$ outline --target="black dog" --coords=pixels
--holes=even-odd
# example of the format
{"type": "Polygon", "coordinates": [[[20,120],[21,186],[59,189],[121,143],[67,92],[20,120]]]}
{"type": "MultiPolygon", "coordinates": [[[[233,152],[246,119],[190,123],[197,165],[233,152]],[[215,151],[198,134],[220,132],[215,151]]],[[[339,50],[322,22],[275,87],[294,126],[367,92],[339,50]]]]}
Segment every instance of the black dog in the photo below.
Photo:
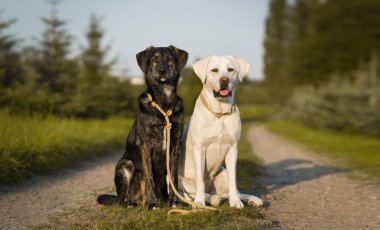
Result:
{"type": "MultiPolygon", "coordinates": [[[[166,165],[166,138],[164,130],[166,123],[164,117],[151,103],[147,95],[150,94],[153,100],[165,111],[172,109],[172,114],[169,119],[172,124],[170,142],[170,168],[174,184],[177,189],[178,182],[178,167],[182,132],[184,119],[182,99],[176,93],[176,89],[180,74],[180,70],[185,66],[188,58],[188,53],[173,46],[165,47],[152,47],[152,46],[136,55],[138,64],[145,75],[146,90],[139,97],[139,107],[136,119],[131,129],[126,142],[126,149],[124,154],[116,165],[114,182],[116,187],[117,195],[117,199],[113,199],[123,205],[135,205],[140,202],[147,203],[150,209],[158,208],[158,199],[165,200],[169,200],[169,203],[172,207],[177,201],[175,194],[168,185],[166,179],[167,174],[166,165]]],[[[98,202],[104,204],[110,204],[109,195],[99,195],[98,202]]]]}

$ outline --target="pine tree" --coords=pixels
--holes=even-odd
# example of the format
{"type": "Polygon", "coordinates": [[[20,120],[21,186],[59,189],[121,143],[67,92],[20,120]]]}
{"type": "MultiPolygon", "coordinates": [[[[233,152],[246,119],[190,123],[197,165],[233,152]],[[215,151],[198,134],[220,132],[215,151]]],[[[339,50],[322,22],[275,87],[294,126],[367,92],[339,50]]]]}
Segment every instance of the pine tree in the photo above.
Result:
{"type": "Polygon", "coordinates": [[[318,81],[316,76],[303,73],[299,67],[301,64],[307,66],[311,67],[312,65],[309,60],[313,59],[317,62],[319,55],[319,50],[313,50],[313,52],[309,53],[310,58],[303,58],[302,56],[304,53],[305,47],[307,47],[310,40],[310,38],[314,37],[315,31],[314,24],[317,19],[320,2],[319,0],[296,0],[295,4],[292,8],[292,13],[289,19],[290,26],[294,35],[293,40],[289,46],[287,55],[285,68],[287,72],[291,79],[293,85],[303,84],[305,82],[312,83],[312,84],[318,81]]]}
{"type": "Polygon", "coordinates": [[[314,3],[315,5],[316,0],[296,0],[295,4],[293,8],[293,16],[291,19],[291,23],[293,24],[295,35],[295,42],[299,41],[305,38],[307,34],[310,29],[310,25],[312,14],[312,10],[314,3]]]}
{"type": "MultiPolygon", "coordinates": [[[[9,87],[13,82],[21,80],[22,69],[20,63],[20,57],[19,53],[15,51],[16,45],[17,47],[18,42],[13,36],[5,33],[5,30],[9,28],[13,24],[17,21],[14,19],[9,20],[0,21],[0,88],[5,87],[9,87]]],[[[2,13],[0,10],[0,17],[2,13]]]]}
{"type": "Polygon", "coordinates": [[[291,54],[292,65],[288,67],[291,74],[298,82],[304,84],[312,84],[317,85],[322,84],[331,77],[333,73],[337,73],[342,76],[348,76],[344,73],[353,72],[357,67],[360,61],[369,60],[372,50],[380,50],[380,45],[379,41],[380,35],[380,2],[375,0],[347,1],[343,0],[331,0],[329,1],[313,2],[310,29],[305,39],[300,42],[291,54]]]}
{"type": "Polygon", "coordinates": [[[47,27],[44,32],[38,48],[39,52],[39,60],[35,62],[36,72],[40,75],[43,82],[47,82],[53,92],[65,92],[75,85],[76,69],[73,61],[68,60],[68,56],[71,43],[71,36],[67,34],[66,30],[64,28],[66,22],[58,18],[56,7],[59,2],[54,0],[51,0],[50,3],[52,6],[51,16],[48,18],[42,18],[42,21],[47,27]]]}
{"type": "Polygon", "coordinates": [[[110,69],[114,63],[114,61],[107,63],[105,61],[105,57],[110,48],[109,46],[103,48],[101,43],[103,38],[104,34],[100,26],[100,18],[93,14],[91,15],[89,27],[86,36],[88,42],[87,47],[83,48],[83,52],[81,56],[81,66],[82,76],[81,76],[86,83],[92,85],[96,85],[100,83],[102,78],[107,77],[110,69]]]}
{"type": "Polygon", "coordinates": [[[286,11],[287,5],[286,0],[271,0],[269,10],[269,14],[266,20],[266,27],[264,45],[265,50],[264,59],[264,73],[266,81],[272,81],[281,79],[283,74],[282,70],[285,56],[286,48],[285,22],[286,16],[286,11]]]}
{"type": "Polygon", "coordinates": [[[76,94],[68,109],[70,113],[80,117],[105,117],[120,112],[120,107],[124,108],[129,104],[125,97],[125,89],[122,89],[118,86],[121,85],[118,81],[110,76],[109,72],[115,61],[106,62],[105,58],[110,48],[110,46],[102,47],[102,40],[104,36],[104,33],[100,25],[101,18],[94,15],[91,15],[88,29],[86,33],[87,43],[85,47],[82,47],[82,53],[79,58],[80,62],[80,78],[78,82],[76,94]]]}

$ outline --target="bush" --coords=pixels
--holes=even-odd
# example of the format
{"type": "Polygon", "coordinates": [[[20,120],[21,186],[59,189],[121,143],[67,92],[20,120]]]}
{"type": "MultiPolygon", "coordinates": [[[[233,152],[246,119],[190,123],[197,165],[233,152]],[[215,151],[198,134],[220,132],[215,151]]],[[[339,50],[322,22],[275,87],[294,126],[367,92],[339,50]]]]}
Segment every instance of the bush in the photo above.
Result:
{"type": "Polygon", "coordinates": [[[370,72],[363,67],[350,76],[340,77],[342,76],[334,76],[330,82],[325,85],[318,88],[310,86],[306,86],[296,89],[287,104],[281,115],[286,118],[296,120],[313,127],[319,127],[328,128],[336,130],[351,130],[369,134],[380,135],[380,88],[379,77],[376,73],[376,66],[371,68],[370,72]]]}

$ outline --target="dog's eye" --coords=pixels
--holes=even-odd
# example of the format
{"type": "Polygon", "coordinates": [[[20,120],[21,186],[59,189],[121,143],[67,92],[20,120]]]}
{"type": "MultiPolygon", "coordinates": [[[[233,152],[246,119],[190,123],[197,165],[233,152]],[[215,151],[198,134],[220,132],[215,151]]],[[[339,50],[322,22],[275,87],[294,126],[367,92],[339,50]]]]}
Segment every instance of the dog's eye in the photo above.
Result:
{"type": "Polygon", "coordinates": [[[218,72],[218,70],[219,69],[215,68],[210,71],[214,72],[218,72]]]}
{"type": "Polygon", "coordinates": [[[230,72],[235,71],[233,70],[235,69],[231,68],[226,69],[229,71],[227,72],[230,72]]]}
{"type": "Polygon", "coordinates": [[[172,63],[173,65],[173,59],[172,58],[168,58],[167,63],[171,65],[172,63]]]}

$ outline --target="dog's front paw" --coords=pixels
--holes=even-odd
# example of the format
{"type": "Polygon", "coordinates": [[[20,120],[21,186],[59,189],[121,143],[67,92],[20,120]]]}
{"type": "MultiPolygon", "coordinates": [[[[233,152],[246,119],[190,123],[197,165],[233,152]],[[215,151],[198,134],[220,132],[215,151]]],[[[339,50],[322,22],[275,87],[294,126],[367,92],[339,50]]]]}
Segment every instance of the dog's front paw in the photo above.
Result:
{"type": "Polygon", "coordinates": [[[174,199],[169,201],[169,206],[172,208],[176,208],[180,207],[181,204],[178,200],[174,199]]]}
{"type": "Polygon", "coordinates": [[[235,208],[240,209],[244,208],[244,205],[241,200],[237,198],[233,199],[230,198],[229,203],[230,203],[230,207],[231,207],[235,208]]]}
{"type": "Polygon", "coordinates": [[[153,210],[157,210],[161,208],[155,203],[151,203],[148,205],[148,209],[153,210]]]}
{"type": "Polygon", "coordinates": [[[198,198],[197,197],[194,199],[194,203],[197,204],[192,206],[194,207],[191,208],[195,209],[198,207],[196,205],[201,205],[205,206],[205,199],[203,198],[204,199],[198,198]]]}
{"type": "Polygon", "coordinates": [[[247,199],[247,203],[252,206],[261,207],[263,206],[263,201],[259,198],[255,196],[251,196],[247,199]]]}
{"type": "Polygon", "coordinates": [[[202,205],[205,205],[205,196],[203,195],[196,195],[194,201],[194,203],[198,203],[202,205]]]}
{"type": "Polygon", "coordinates": [[[137,203],[128,201],[126,202],[124,202],[122,206],[126,208],[132,208],[137,206],[137,203]]]}

